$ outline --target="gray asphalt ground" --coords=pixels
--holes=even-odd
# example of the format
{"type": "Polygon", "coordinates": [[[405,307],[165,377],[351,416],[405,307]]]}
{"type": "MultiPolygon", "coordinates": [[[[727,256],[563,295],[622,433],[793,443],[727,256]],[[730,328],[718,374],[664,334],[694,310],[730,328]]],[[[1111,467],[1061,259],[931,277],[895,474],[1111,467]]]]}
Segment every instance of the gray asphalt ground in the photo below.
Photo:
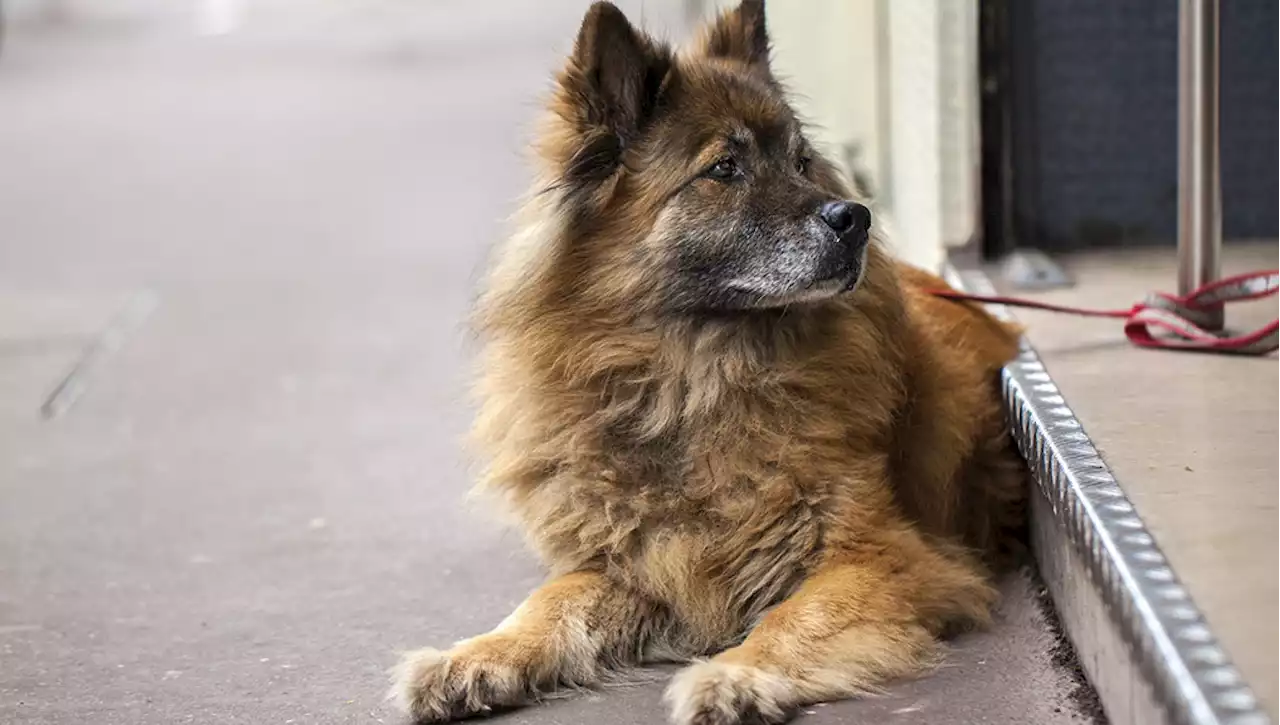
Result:
{"type": "MultiPolygon", "coordinates": [[[[468,481],[458,441],[469,416],[462,389],[469,349],[462,326],[481,260],[527,179],[521,159],[538,95],[575,32],[585,2],[260,1],[235,33],[213,38],[195,34],[190,3],[74,3],[58,22],[16,19],[0,57],[0,724],[402,723],[383,697],[396,650],[446,643],[494,626],[541,577],[518,537],[463,501],[468,481]]],[[[810,707],[803,723],[1079,723],[1070,674],[1052,661],[1055,641],[1026,583],[1011,580],[997,629],[959,640],[946,664],[932,677],[895,685],[882,698],[810,707]]],[[[660,723],[663,670],[639,674],[639,683],[566,698],[502,716],[503,723],[660,723]]],[[[680,3],[646,2],[647,24],[681,32],[680,3]]],[[[621,4],[638,17],[639,1],[621,4]]]]}

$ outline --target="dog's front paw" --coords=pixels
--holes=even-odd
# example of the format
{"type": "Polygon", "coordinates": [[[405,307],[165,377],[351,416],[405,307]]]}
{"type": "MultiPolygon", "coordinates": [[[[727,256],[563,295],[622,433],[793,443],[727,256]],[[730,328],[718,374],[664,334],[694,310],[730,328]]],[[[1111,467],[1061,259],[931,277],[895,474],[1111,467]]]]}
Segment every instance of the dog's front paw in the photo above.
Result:
{"type": "Polygon", "coordinates": [[[483,642],[484,638],[477,638],[444,652],[428,648],[407,653],[393,672],[393,685],[390,695],[416,723],[436,723],[464,717],[497,708],[519,705],[529,699],[530,687],[525,671],[510,659],[500,642],[483,642]]]}
{"type": "Polygon", "coordinates": [[[782,723],[788,716],[790,687],[785,679],[756,667],[710,660],[689,666],[675,676],[666,693],[666,698],[671,708],[672,722],[678,725],[734,725],[751,722],[782,723]]]}

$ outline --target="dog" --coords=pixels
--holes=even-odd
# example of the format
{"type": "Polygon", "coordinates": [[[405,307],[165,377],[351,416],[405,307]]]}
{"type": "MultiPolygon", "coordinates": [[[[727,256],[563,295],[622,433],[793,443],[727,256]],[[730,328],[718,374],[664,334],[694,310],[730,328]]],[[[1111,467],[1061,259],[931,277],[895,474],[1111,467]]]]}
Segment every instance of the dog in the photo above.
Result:
{"type": "Polygon", "coordinates": [[[834,165],[811,146],[770,65],[763,1],[746,0],[711,23],[692,45],[678,53],[635,29],[619,9],[602,1],[591,6],[550,99],[536,147],[539,178],[489,269],[474,319],[481,340],[475,437],[486,466],[477,487],[502,501],[550,572],[549,579],[493,630],[444,649],[408,653],[393,673],[393,694],[416,723],[439,722],[525,704],[559,687],[591,686],[632,666],[657,661],[686,663],[665,692],[673,723],[681,725],[784,721],[801,705],[870,693],[888,681],[921,672],[938,660],[942,637],[987,623],[996,597],[991,580],[1024,538],[1026,468],[1012,444],[999,396],[999,370],[1016,354],[1019,332],[969,304],[936,298],[942,279],[896,262],[834,165]]]}

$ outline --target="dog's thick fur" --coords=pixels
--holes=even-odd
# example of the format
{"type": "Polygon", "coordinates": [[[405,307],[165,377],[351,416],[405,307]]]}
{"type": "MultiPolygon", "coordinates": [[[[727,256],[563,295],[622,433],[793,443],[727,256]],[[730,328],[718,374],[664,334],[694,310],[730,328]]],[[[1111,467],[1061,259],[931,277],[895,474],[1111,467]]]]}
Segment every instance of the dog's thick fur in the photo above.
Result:
{"type": "Polygon", "coordinates": [[[476,317],[484,342],[476,436],[488,465],[480,488],[503,496],[552,576],[496,629],[445,650],[409,653],[397,670],[394,692],[415,721],[434,722],[519,704],[561,685],[589,685],[628,665],[658,660],[696,661],[676,676],[667,693],[674,723],[781,722],[798,705],[868,692],[889,679],[919,672],[935,661],[941,635],[986,622],[995,597],[990,573],[1022,525],[1023,466],[1011,447],[997,393],[998,370],[1015,353],[1017,333],[974,307],[930,296],[943,281],[892,261],[866,227],[814,223],[820,204],[850,196],[834,167],[810,150],[769,66],[762,2],[749,0],[717,20],[694,47],[679,56],[639,33],[607,2],[593,5],[558,85],[538,150],[543,177],[491,271],[476,317]]]}

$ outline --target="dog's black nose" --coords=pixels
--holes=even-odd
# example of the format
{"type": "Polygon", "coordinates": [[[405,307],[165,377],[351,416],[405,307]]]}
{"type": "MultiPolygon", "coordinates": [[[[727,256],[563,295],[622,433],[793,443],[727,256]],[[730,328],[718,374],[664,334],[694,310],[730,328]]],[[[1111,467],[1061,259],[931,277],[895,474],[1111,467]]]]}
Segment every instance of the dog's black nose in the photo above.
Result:
{"type": "Polygon", "coordinates": [[[839,234],[845,234],[856,228],[862,231],[870,230],[871,216],[869,209],[861,204],[845,201],[835,201],[824,204],[820,210],[820,215],[824,222],[834,231],[839,234]]]}

